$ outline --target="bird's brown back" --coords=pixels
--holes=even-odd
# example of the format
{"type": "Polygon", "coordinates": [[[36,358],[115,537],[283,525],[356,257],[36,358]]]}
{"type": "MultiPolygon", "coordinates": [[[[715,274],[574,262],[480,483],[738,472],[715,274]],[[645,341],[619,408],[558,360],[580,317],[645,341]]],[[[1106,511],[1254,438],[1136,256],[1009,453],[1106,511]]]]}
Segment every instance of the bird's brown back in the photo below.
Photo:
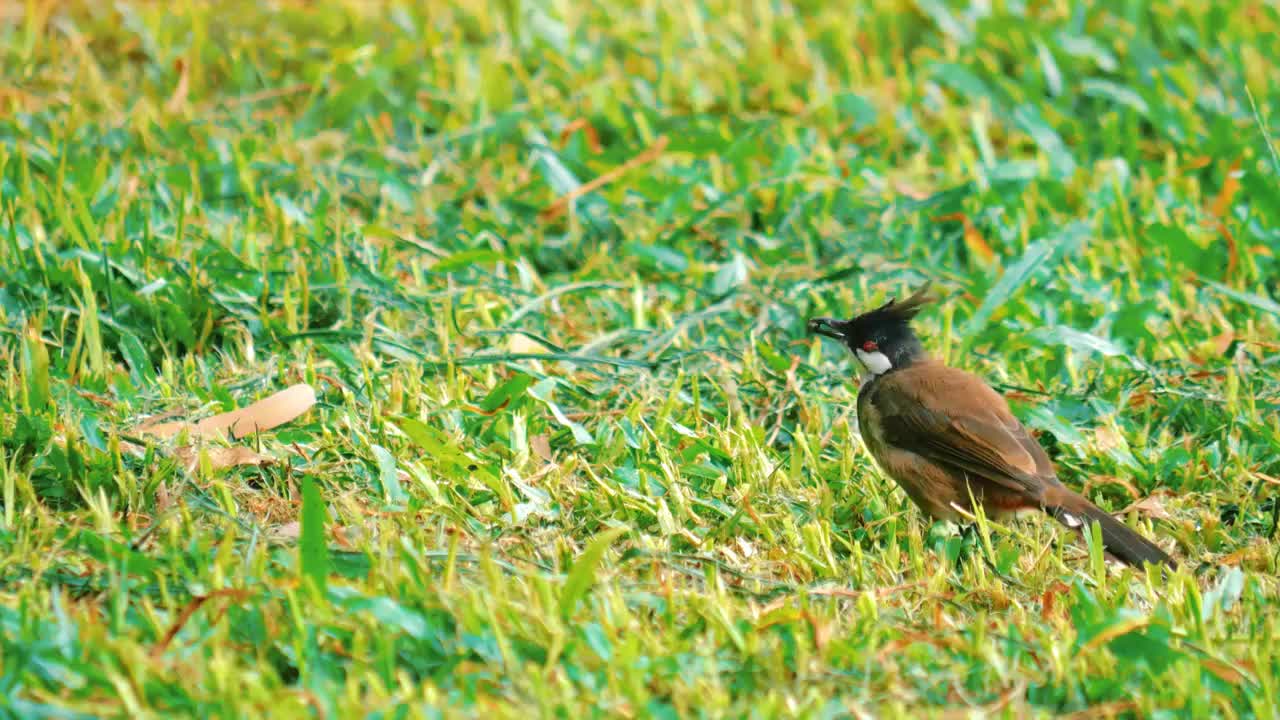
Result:
{"type": "Polygon", "coordinates": [[[1044,450],[1010,411],[1007,401],[978,376],[929,358],[872,380],[860,393],[859,404],[860,424],[863,411],[875,415],[881,442],[979,476],[1032,498],[1038,498],[1045,488],[1058,485],[1054,467],[1044,450]]]}

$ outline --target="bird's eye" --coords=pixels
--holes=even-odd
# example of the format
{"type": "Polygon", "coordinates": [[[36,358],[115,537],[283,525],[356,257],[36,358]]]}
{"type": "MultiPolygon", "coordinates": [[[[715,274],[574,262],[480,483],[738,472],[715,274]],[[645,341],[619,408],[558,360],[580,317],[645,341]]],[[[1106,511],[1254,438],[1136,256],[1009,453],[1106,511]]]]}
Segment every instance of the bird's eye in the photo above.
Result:
{"type": "Polygon", "coordinates": [[[874,352],[878,350],[878,345],[875,341],[867,340],[862,344],[862,349],[867,352],[874,352]]]}

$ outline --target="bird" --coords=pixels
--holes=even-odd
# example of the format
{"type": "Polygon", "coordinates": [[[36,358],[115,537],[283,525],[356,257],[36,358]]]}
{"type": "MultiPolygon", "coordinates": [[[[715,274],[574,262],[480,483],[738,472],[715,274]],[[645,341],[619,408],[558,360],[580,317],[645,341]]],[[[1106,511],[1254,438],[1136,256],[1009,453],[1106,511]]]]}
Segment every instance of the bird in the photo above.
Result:
{"type": "Polygon", "coordinates": [[[961,522],[974,512],[970,497],[979,502],[986,516],[998,519],[1029,511],[1042,511],[1075,532],[1084,532],[1088,523],[1097,522],[1106,554],[1128,565],[1141,567],[1145,562],[1174,569],[1176,562],[1160,547],[1061,482],[1050,458],[1010,409],[1006,399],[978,376],[947,364],[929,354],[910,324],[920,311],[938,299],[929,295],[930,283],[926,282],[902,302],[895,299],[846,321],[822,316],[807,321],[808,332],[842,341],[868,373],[857,394],[857,418],[864,445],[882,472],[896,482],[922,511],[934,520],[961,522]]]}

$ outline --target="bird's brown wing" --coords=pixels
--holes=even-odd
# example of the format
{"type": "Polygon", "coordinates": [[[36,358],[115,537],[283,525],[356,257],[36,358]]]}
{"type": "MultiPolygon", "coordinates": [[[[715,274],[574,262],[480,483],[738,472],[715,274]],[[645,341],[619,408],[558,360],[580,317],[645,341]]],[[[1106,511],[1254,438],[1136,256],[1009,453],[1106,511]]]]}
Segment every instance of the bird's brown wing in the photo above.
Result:
{"type": "Polygon", "coordinates": [[[1025,428],[1010,412],[1003,398],[978,378],[958,370],[935,364],[928,375],[901,372],[901,380],[881,390],[876,397],[885,442],[943,464],[977,475],[1006,488],[1038,498],[1046,486],[1058,484],[1051,461],[1025,428]]]}
{"type": "Polygon", "coordinates": [[[1109,553],[1132,566],[1148,562],[1175,565],[1174,561],[1159,547],[1083,497],[1063,486],[1057,479],[1050,458],[1009,410],[1004,399],[977,377],[935,362],[925,366],[902,369],[884,378],[872,397],[879,439],[883,443],[915,454],[930,462],[986,479],[995,487],[1010,491],[996,504],[1015,505],[1029,500],[1070,529],[1081,531],[1088,522],[1099,524],[1103,544],[1109,553]]]}

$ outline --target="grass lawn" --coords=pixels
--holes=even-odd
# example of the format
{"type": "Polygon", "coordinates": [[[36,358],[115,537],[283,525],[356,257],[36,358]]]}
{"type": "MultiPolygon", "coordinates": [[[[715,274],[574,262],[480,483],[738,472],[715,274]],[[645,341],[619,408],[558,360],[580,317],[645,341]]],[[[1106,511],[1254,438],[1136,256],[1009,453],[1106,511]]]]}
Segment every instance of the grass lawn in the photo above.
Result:
{"type": "Polygon", "coordinates": [[[125,2],[12,0],[0,12],[0,713],[20,717],[1033,717],[1280,717],[1280,147],[1280,10],[1273,3],[888,0],[846,4],[802,0],[391,2],[374,0],[125,2]],[[1051,453],[1065,482],[1152,537],[1183,562],[1175,574],[1118,569],[1047,518],[980,524],[976,542],[964,546],[955,526],[933,525],[873,465],[857,434],[855,361],[838,344],[805,334],[807,317],[852,314],[928,280],[947,298],[918,321],[929,350],[991,381],[1051,453]]]}

